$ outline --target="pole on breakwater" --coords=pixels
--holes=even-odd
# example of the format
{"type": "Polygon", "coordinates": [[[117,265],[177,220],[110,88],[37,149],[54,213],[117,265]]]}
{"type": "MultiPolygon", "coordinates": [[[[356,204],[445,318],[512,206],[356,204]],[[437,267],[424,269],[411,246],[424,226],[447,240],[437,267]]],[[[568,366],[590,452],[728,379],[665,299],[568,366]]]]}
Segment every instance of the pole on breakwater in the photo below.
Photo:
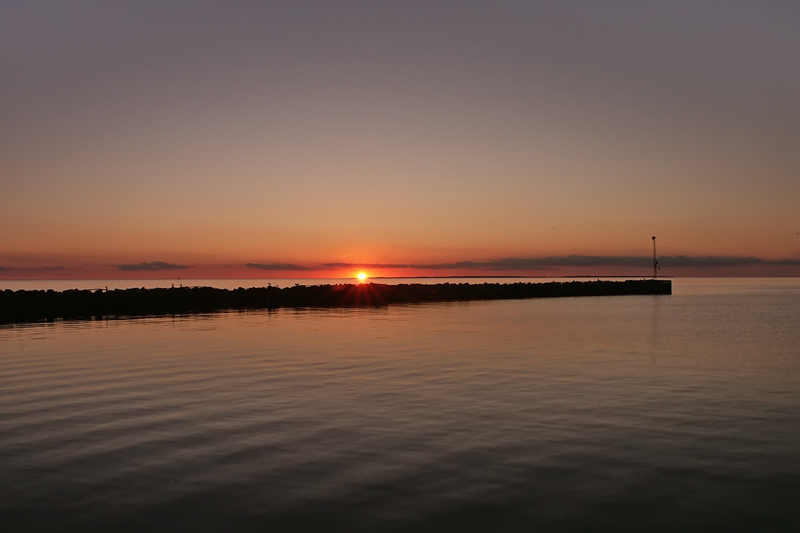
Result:
{"type": "Polygon", "coordinates": [[[657,274],[660,269],[660,267],[658,267],[658,264],[656,252],[656,237],[652,235],[653,249],[653,279],[657,279],[657,274]]]}

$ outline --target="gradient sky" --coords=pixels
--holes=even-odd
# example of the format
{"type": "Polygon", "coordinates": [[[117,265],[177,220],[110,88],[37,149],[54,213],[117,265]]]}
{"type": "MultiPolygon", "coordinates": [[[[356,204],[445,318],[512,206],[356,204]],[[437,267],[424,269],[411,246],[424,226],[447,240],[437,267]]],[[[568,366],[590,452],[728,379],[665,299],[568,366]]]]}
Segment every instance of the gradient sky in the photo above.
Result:
{"type": "Polygon", "coordinates": [[[614,2],[395,2],[3,1],[0,12],[0,278],[186,276],[306,276],[344,272],[359,264],[396,266],[371,267],[375,274],[488,272],[544,274],[645,273],[655,234],[666,273],[800,274],[800,2],[694,1],[614,2]]]}

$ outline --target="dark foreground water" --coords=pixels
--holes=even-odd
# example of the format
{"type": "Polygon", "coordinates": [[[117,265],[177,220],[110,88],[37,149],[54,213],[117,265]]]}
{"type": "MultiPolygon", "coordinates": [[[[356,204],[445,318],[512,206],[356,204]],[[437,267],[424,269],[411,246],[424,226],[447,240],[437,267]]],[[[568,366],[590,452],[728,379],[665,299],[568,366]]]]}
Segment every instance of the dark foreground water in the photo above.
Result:
{"type": "Polygon", "coordinates": [[[264,531],[800,531],[800,280],[778,280],[675,280],[673,296],[636,296],[398,306],[391,308],[230,313],[200,316],[4,327],[0,331],[0,529],[7,531],[63,530],[264,531]]]}

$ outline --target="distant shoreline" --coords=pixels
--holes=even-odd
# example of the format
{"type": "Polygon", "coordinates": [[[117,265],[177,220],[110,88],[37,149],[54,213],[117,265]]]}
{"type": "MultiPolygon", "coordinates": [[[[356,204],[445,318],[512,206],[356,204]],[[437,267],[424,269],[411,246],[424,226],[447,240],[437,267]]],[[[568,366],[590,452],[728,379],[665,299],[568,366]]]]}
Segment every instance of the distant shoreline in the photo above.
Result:
{"type": "Polygon", "coordinates": [[[0,324],[64,320],[86,320],[112,318],[193,314],[229,310],[295,308],[377,307],[397,304],[408,304],[438,302],[591,296],[672,294],[671,281],[647,279],[618,281],[581,281],[534,283],[482,283],[403,284],[393,285],[373,283],[354,284],[304,285],[282,288],[276,286],[232,290],[207,287],[189,287],[144,289],[96,290],[0,290],[0,324]]]}

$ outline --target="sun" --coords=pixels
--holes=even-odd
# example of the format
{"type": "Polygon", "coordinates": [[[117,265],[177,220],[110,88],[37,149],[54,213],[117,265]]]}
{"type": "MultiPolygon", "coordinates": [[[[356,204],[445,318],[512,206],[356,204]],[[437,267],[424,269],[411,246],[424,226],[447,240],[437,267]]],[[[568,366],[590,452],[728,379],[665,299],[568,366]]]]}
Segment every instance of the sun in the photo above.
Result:
{"type": "Polygon", "coordinates": [[[363,282],[364,281],[368,278],[367,274],[363,272],[359,272],[356,277],[357,277],[358,280],[363,282]]]}

